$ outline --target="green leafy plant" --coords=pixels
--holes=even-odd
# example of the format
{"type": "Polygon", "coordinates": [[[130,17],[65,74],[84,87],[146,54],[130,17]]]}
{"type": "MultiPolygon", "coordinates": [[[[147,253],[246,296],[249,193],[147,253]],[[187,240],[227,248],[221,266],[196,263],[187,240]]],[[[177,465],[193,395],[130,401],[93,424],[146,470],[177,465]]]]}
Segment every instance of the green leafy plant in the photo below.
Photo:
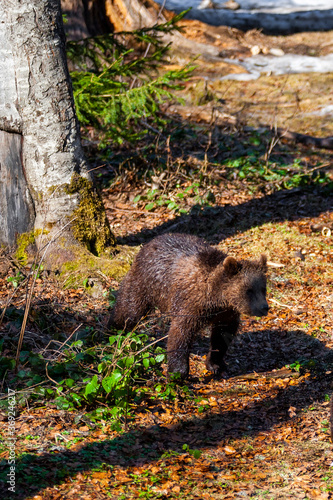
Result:
{"type": "Polygon", "coordinates": [[[195,401],[198,405],[198,412],[201,413],[205,412],[210,410],[210,408],[209,404],[203,403],[203,398],[201,397],[197,398],[196,397],[195,401]]]}
{"type": "MultiPolygon", "coordinates": [[[[46,362],[41,354],[36,354],[25,351],[21,352],[20,361],[24,366],[17,374],[14,382],[21,391],[23,399],[31,401],[52,400],[58,408],[66,410],[77,408],[82,408],[88,411],[87,415],[92,420],[99,420],[107,417],[119,421],[123,416],[126,420],[131,414],[131,400],[139,397],[140,385],[147,377],[151,378],[160,375],[160,366],[165,360],[165,353],[156,340],[150,346],[147,335],[130,332],[123,336],[123,331],[109,337],[107,342],[101,342],[97,344],[90,342],[95,332],[89,332],[88,336],[83,335],[81,339],[68,344],[64,344],[61,356],[55,361],[46,362]]],[[[9,370],[13,369],[14,360],[3,357],[1,366],[4,374],[9,370]]]]}
{"type": "Polygon", "coordinates": [[[199,189],[200,183],[196,182],[180,191],[170,194],[161,193],[158,189],[149,190],[146,194],[137,195],[132,202],[144,204],[142,208],[148,211],[151,211],[159,207],[164,206],[175,213],[183,214],[188,213],[189,209],[182,208],[182,202],[184,202],[188,196],[191,196],[193,202],[200,207],[206,206],[210,206],[210,202],[213,201],[212,195],[209,191],[204,194],[200,194],[199,189]]]}
{"type": "Polygon", "coordinates": [[[172,199],[168,195],[160,194],[157,189],[152,189],[154,190],[148,191],[146,195],[139,195],[134,198],[134,203],[138,203],[140,201],[148,201],[144,207],[145,210],[150,211],[158,207],[166,206],[169,210],[182,213],[187,211],[179,208],[179,205],[172,199]]]}
{"type": "Polygon", "coordinates": [[[184,444],[182,447],[183,450],[187,452],[192,456],[197,459],[201,457],[201,451],[196,449],[190,449],[189,445],[188,444],[184,444]]]}
{"type": "Polygon", "coordinates": [[[21,282],[25,279],[24,275],[19,271],[18,270],[15,276],[11,276],[6,278],[7,282],[11,283],[14,288],[17,288],[21,282]]]}
{"type": "MultiPolygon", "coordinates": [[[[159,352],[161,348],[155,348],[154,357],[145,346],[147,339],[145,335],[130,333],[126,335],[121,334],[110,336],[108,345],[104,346],[101,354],[95,349],[82,350],[83,344],[74,346],[81,348],[75,356],[75,361],[88,361],[89,356],[94,355],[95,364],[98,360],[97,369],[98,373],[84,378],[81,386],[75,385],[73,379],[65,379],[57,389],[59,395],[56,401],[60,407],[68,406],[84,406],[93,407],[101,403],[108,404],[110,417],[118,418],[129,413],[129,403],[136,393],[136,382],[140,376],[144,375],[145,370],[157,368],[163,362],[165,357],[164,352],[159,352]],[[66,396],[62,396],[65,390],[66,396]]],[[[90,416],[93,420],[105,416],[105,411],[94,409],[90,416]]],[[[68,353],[70,362],[72,358],[72,353],[68,353]]]]}
{"type": "Polygon", "coordinates": [[[323,420],[321,423],[322,426],[321,431],[324,432],[325,432],[329,431],[330,425],[329,421],[327,420],[323,420]]]}
{"type": "Polygon", "coordinates": [[[304,359],[300,359],[302,360],[298,360],[293,363],[289,365],[287,365],[287,367],[297,372],[299,372],[303,369],[311,369],[315,368],[316,364],[316,360],[310,359],[311,360],[304,359]]]}
{"type": "Polygon", "coordinates": [[[253,152],[247,155],[226,160],[223,165],[227,167],[229,171],[229,175],[236,176],[240,179],[258,183],[258,181],[276,185],[276,189],[290,189],[311,184],[322,184],[330,182],[329,176],[319,168],[307,170],[301,163],[299,159],[295,159],[293,163],[289,164],[266,161],[261,157],[259,152],[253,152]]]}

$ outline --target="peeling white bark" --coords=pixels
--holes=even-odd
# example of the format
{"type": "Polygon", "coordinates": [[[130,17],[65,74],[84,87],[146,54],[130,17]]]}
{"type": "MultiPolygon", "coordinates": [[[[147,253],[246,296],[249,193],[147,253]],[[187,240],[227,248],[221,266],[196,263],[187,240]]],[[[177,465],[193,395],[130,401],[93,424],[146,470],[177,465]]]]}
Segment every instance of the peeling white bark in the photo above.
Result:
{"type": "MultiPolygon", "coordinates": [[[[66,195],[61,188],[65,183],[70,183],[74,171],[89,178],[88,169],[81,146],[79,131],[73,104],[71,85],[66,62],[60,4],[60,0],[2,0],[0,11],[0,130],[19,133],[22,137],[21,166],[34,204],[36,217],[34,223],[35,228],[51,228],[63,222],[66,216],[70,215],[77,203],[77,195],[66,195]]],[[[10,224],[11,215],[0,201],[0,228],[10,224]]],[[[13,175],[2,175],[10,166],[0,171],[0,185],[7,183],[6,191],[14,189],[8,184],[13,175]]],[[[12,231],[11,236],[0,234],[0,243],[13,243],[12,231]]],[[[17,226],[13,232],[22,232],[22,227],[17,226]]]]}
{"type": "Polygon", "coordinates": [[[9,44],[5,22],[3,18],[4,12],[0,13],[0,95],[0,128],[12,132],[21,132],[21,119],[17,108],[18,98],[15,80],[15,73],[14,60],[10,44],[9,44]]]}

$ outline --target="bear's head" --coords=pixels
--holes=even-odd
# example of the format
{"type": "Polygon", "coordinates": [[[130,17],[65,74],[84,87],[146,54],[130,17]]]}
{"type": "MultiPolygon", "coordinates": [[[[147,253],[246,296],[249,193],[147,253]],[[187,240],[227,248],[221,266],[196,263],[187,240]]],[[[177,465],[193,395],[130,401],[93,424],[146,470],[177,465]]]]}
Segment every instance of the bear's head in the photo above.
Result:
{"type": "Polygon", "coordinates": [[[237,260],[233,257],[229,256],[225,258],[222,264],[223,272],[223,280],[226,280],[226,286],[223,286],[223,291],[229,304],[240,313],[255,316],[263,316],[267,315],[269,307],[266,298],[267,278],[266,280],[267,262],[267,257],[263,254],[258,261],[242,260],[237,260]]]}

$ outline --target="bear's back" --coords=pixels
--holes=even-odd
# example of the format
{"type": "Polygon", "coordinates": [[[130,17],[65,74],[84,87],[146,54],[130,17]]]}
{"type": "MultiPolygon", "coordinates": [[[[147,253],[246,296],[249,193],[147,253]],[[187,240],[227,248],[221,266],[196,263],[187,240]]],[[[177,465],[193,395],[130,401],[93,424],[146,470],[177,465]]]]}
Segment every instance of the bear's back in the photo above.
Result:
{"type": "Polygon", "coordinates": [[[216,249],[211,247],[201,239],[195,236],[174,233],[159,236],[143,246],[136,258],[132,271],[139,280],[142,287],[142,293],[145,293],[151,304],[156,306],[163,310],[169,309],[175,296],[188,292],[194,287],[201,287],[207,275],[225,258],[225,254],[216,249]]]}
{"type": "Polygon", "coordinates": [[[150,247],[156,251],[156,252],[160,252],[165,255],[170,254],[172,255],[174,259],[181,258],[187,256],[189,257],[197,254],[201,251],[206,250],[212,248],[198,237],[191,235],[176,233],[167,233],[169,234],[164,234],[155,238],[143,248],[147,248],[150,247]]]}
{"type": "Polygon", "coordinates": [[[225,254],[210,246],[198,237],[190,235],[177,233],[164,234],[155,238],[141,249],[136,260],[147,268],[150,264],[154,269],[157,266],[169,266],[174,267],[181,260],[192,257],[197,257],[198,266],[209,267],[215,267],[225,258],[225,254]]]}

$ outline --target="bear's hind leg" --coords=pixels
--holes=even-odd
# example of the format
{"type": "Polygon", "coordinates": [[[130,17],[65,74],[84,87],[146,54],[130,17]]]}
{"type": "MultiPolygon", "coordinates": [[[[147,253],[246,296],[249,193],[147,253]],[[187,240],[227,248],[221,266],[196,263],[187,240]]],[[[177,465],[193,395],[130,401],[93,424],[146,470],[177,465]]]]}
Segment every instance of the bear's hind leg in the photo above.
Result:
{"type": "Polygon", "coordinates": [[[143,289],[139,290],[136,285],[131,283],[131,279],[123,283],[119,291],[114,308],[111,313],[108,323],[108,328],[112,327],[129,331],[135,327],[139,322],[150,310],[150,305],[143,289]]]}

